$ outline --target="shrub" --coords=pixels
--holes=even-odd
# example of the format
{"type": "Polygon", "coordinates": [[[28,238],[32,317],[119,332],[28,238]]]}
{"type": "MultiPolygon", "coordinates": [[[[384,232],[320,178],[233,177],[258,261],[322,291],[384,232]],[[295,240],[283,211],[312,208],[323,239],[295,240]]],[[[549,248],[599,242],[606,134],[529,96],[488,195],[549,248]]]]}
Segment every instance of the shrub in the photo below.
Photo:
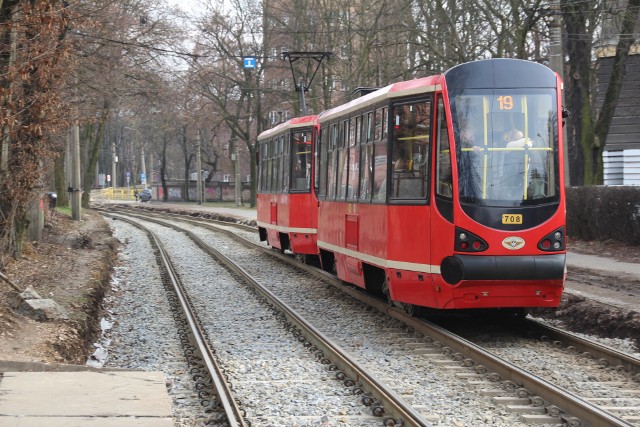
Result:
{"type": "Polygon", "coordinates": [[[567,236],[587,240],[608,240],[613,239],[627,244],[640,245],[640,187],[622,186],[585,186],[583,187],[567,187],[567,236]]]}

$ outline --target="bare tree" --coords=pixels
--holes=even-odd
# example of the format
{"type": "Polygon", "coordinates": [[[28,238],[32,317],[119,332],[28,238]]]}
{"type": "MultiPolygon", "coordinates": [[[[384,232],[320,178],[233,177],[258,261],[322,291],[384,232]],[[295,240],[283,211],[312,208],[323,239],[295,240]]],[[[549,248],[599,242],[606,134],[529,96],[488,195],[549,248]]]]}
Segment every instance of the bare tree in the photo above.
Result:
{"type": "Polygon", "coordinates": [[[23,237],[27,226],[26,213],[30,205],[38,199],[43,176],[42,160],[54,156],[59,138],[51,137],[63,128],[69,118],[69,108],[60,101],[66,85],[65,71],[70,65],[69,49],[66,23],[71,17],[65,3],[54,0],[43,0],[38,2],[22,1],[0,1],[0,104],[0,207],[0,265],[4,254],[20,257],[23,237]]]}
{"type": "MultiPolygon", "coordinates": [[[[228,155],[236,154],[239,144],[247,148],[248,159],[254,159],[256,151],[256,136],[261,130],[262,102],[263,92],[261,75],[265,60],[260,54],[264,52],[260,38],[262,34],[262,10],[258,2],[237,0],[233,2],[235,12],[231,13],[221,8],[211,10],[201,24],[202,31],[198,46],[203,57],[192,63],[193,81],[198,81],[202,96],[209,100],[214,110],[222,119],[229,130],[228,155]],[[256,68],[252,70],[244,68],[243,60],[244,56],[255,56],[257,60],[256,68]]],[[[256,166],[254,161],[249,161],[251,181],[251,191],[250,204],[255,207],[256,183],[256,166]]]]}
{"type": "Polygon", "coordinates": [[[602,4],[595,0],[587,1],[576,1],[562,0],[561,5],[567,36],[567,78],[566,101],[572,116],[568,123],[568,131],[571,181],[572,185],[601,184],[603,177],[602,152],[620,92],[625,71],[625,63],[635,39],[634,31],[639,22],[640,0],[629,0],[625,5],[611,4],[609,9],[601,8],[602,4]],[[620,24],[613,69],[600,111],[596,114],[593,92],[595,85],[595,76],[593,62],[594,41],[601,29],[603,14],[614,13],[620,14],[620,24]]]}

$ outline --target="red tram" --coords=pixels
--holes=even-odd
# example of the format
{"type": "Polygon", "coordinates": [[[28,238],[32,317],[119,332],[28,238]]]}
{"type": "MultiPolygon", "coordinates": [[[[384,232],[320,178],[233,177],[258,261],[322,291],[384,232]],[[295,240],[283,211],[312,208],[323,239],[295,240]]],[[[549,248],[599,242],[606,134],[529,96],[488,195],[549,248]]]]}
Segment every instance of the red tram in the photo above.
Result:
{"type": "Polygon", "coordinates": [[[259,185],[257,203],[257,217],[260,239],[283,252],[288,249],[306,261],[317,259],[317,214],[318,200],[312,188],[314,141],[318,131],[318,117],[314,115],[291,119],[258,135],[259,151],[259,185]]]}
{"type": "MultiPolygon", "coordinates": [[[[565,214],[561,93],[562,81],[551,69],[533,62],[511,59],[489,59],[458,65],[439,75],[393,84],[323,113],[318,118],[320,130],[315,149],[314,177],[319,205],[292,206],[299,202],[289,199],[289,211],[299,207],[309,222],[317,220],[317,250],[323,268],[343,280],[388,298],[388,302],[414,314],[418,308],[453,309],[504,308],[520,313],[528,307],[558,307],[565,280],[565,214]]],[[[268,154],[261,151],[262,182],[275,179],[268,173],[268,154]]],[[[269,234],[269,242],[276,246],[282,234],[269,234]]],[[[265,218],[264,194],[258,217],[265,218]]],[[[279,128],[286,132],[292,124],[287,122],[279,128]]],[[[263,133],[258,140],[269,139],[263,133]]]]}

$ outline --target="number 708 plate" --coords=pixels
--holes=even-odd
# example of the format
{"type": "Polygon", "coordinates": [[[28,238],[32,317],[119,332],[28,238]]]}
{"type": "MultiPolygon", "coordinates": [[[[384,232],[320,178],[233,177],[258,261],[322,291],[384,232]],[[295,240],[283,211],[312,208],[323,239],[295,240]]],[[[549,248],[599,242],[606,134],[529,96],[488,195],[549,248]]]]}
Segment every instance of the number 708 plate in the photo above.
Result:
{"type": "Polygon", "coordinates": [[[522,214],[503,214],[502,217],[502,224],[522,224],[523,220],[522,214]]]}

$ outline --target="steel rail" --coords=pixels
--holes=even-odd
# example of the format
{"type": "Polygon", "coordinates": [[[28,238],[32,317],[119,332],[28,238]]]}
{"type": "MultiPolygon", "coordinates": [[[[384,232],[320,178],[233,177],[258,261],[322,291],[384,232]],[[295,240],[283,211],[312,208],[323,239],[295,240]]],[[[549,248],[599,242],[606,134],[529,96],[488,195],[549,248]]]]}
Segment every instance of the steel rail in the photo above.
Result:
{"type": "MultiPolygon", "coordinates": [[[[584,425],[595,426],[632,427],[633,425],[606,411],[574,394],[555,385],[544,379],[534,375],[466,340],[426,320],[415,318],[394,307],[390,307],[386,302],[357,290],[344,286],[340,281],[330,274],[307,265],[301,264],[290,257],[253,243],[228,231],[218,229],[216,230],[256,248],[283,261],[323,279],[337,288],[357,299],[368,304],[411,327],[416,331],[433,337],[455,351],[466,355],[477,363],[498,374],[501,378],[521,385],[530,392],[557,406],[565,413],[582,421],[584,425]]],[[[215,229],[213,225],[202,224],[208,228],[215,229]]]]}
{"type": "Polygon", "coordinates": [[[370,393],[383,404],[384,413],[402,421],[402,426],[432,426],[429,422],[418,412],[407,403],[394,391],[378,380],[362,366],[353,360],[351,356],[296,312],[283,301],[256,280],[239,265],[205,242],[193,233],[185,230],[180,230],[186,234],[201,248],[233,271],[245,280],[284,315],[290,323],[294,324],[312,344],[326,355],[342,372],[346,373],[354,380],[363,384],[362,388],[370,393]]]}
{"type": "Polygon", "coordinates": [[[140,224],[127,218],[109,213],[107,214],[129,223],[145,231],[151,239],[153,244],[158,250],[171,283],[180,303],[185,318],[189,325],[192,332],[192,337],[202,357],[203,361],[212,380],[227,419],[227,423],[232,427],[249,427],[245,421],[241,410],[238,406],[232,392],[227,383],[224,375],[211,349],[206,343],[206,336],[195,315],[187,296],[170,259],[163,245],[152,231],[140,224]]]}
{"type": "Polygon", "coordinates": [[[532,319],[525,319],[525,327],[542,336],[547,336],[550,340],[561,341],[568,346],[573,346],[577,352],[587,352],[595,358],[607,362],[610,366],[621,367],[634,375],[640,374],[640,359],[588,340],[582,338],[576,335],[542,323],[532,319]]]}
{"type": "MultiPolygon", "coordinates": [[[[421,414],[412,407],[394,391],[380,381],[362,366],[351,358],[346,352],[298,314],[283,301],[256,280],[239,265],[205,242],[192,232],[177,227],[161,220],[145,217],[140,219],[176,229],[185,234],[199,247],[245,280],[284,315],[288,321],[303,331],[303,335],[317,348],[324,353],[339,370],[349,375],[354,381],[362,383],[362,389],[368,392],[383,405],[385,416],[390,416],[401,422],[403,426],[427,427],[432,426],[421,414]]],[[[234,234],[207,224],[199,224],[236,237],[234,234]]],[[[284,259],[289,258],[278,253],[284,259]]]]}

